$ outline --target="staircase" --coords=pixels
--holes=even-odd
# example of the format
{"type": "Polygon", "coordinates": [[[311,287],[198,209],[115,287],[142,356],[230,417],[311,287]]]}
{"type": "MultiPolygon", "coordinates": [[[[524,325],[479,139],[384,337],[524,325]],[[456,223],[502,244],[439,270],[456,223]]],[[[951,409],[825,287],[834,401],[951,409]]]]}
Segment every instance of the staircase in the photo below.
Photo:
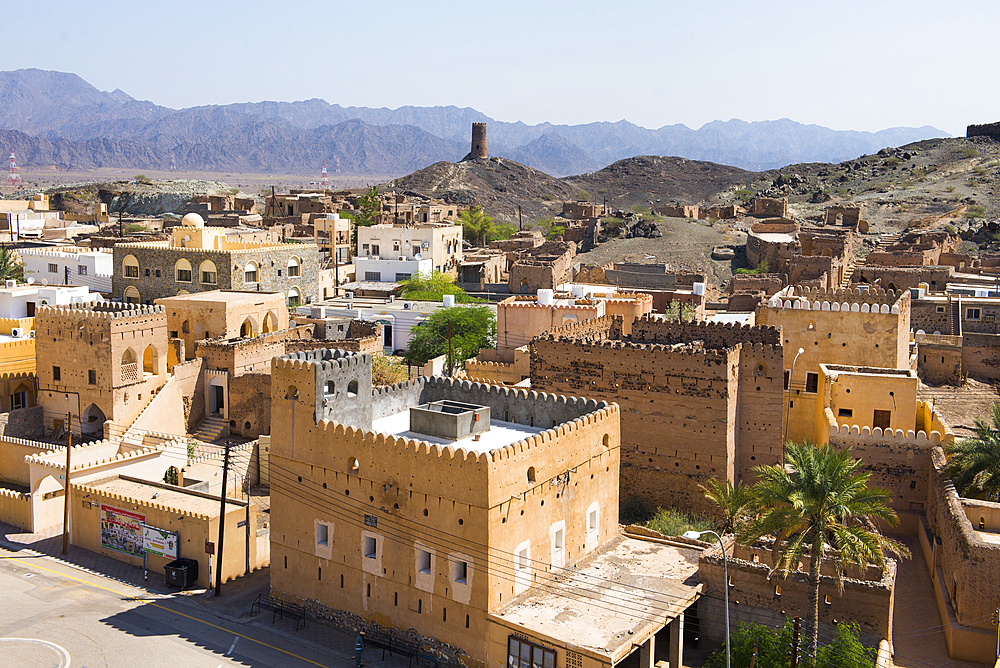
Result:
{"type": "Polygon", "coordinates": [[[861,246],[854,255],[850,264],[843,273],[840,285],[840,288],[845,289],[850,288],[853,283],[853,278],[856,268],[865,264],[865,260],[869,252],[885,251],[900,240],[901,233],[889,236],[883,236],[875,248],[870,251],[865,252],[865,247],[861,246]]]}
{"type": "Polygon", "coordinates": [[[209,443],[213,442],[229,434],[229,422],[220,416],[211,416],[202,421],[194,435],[197,440],[209,443]]]}

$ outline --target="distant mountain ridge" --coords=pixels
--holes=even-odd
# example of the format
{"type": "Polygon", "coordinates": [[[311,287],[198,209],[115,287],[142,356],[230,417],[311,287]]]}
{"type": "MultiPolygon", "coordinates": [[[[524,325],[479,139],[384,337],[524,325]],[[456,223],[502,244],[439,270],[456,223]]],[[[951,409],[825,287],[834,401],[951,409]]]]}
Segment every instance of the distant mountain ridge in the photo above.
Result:
{"type": "Polygon", "coordinates": [[[473,108],[404,106],[397,109],[346,107],[317,99],[294,102],[264,102],[203,106],[177,110],[135,99],[120,90],[103,93],[75,74],[32,69],[0,72],[0,130],[10,130],[48,141],[48,145],[21,138],[0,148],[19,151],[23,166],[56,164],[84,168],[94,165],[166,169],[173,159],[180,168],[205,170],[276,171],[315,175],[324,159],[347,173],[401,175],[441,161],[455,161],[468,151],[471,122],[487,122],[489,155],[508,158],[557,177],[593,171],[621,159],[641,155],[677,156],[759,171],[802,162],[838,162],[894,146],[948,134],[932,127],[887,129],[879,132],[838,131],[815,125],[805,125],[789,120],[749,122],[738,120],[710,122],[696,130],[677,124],[650,130],[626,121],[566,125],[510,123],[494,120],[473,108]],[[69,163],[45,163],[46,156],[60,157],[69,163]]]}

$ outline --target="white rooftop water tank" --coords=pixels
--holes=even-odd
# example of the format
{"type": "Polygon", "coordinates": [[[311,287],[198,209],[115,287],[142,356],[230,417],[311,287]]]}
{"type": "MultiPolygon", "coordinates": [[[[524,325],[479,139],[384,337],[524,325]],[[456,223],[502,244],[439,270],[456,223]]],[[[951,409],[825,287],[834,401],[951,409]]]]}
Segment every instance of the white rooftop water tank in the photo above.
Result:
{"type": "Polygon", "coordinates": [[[443,295],[443,307],[448,308],[455,306],[455,296],[450,294],[445,294],[447,295],[443,295]]]}
{"type": "Polygon", "coordinates": [[[538,304],[543,305],[551,305],[553,302],[553,290],[549,289],[539,289],[537,292],[537,300],[538,304]]]}
{"type": "Polygon", "coordinates": [[[694,282],[693,285],[693,294],[698,295],[705,295],[705,283],[701,282],[694,282]]]}

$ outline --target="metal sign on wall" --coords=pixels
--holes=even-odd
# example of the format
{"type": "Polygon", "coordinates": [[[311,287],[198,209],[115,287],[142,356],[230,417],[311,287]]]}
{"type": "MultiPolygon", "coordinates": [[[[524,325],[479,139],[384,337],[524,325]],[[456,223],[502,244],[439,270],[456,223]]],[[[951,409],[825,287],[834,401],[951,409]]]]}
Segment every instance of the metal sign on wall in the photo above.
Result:
{"type": "Polygon", "coordinates": [[[147,554],[176,559],[178,550],[178,536],[177,532],[163,530],[144,525],[143,528],[143,548],[147,554]]]}

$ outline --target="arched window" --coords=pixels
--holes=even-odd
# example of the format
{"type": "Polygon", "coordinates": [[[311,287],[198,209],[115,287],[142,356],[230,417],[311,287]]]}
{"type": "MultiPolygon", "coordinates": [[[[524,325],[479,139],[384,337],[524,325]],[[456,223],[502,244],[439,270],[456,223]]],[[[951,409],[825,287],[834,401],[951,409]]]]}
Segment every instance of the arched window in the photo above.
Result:
{"type": "Polygon", "coordinates": [[[301,276],[300,271],[301,262],[299,258],[293,256],[288,260],[287,271],[289,277],[297,277],[301,276]]]}
{"type": "Polygon", "coordinates": [[[243,323],[240,330],[240,336],[247,338],[254,336],[254,327],[252,321],[248,317],[243,323]]]}
{"type": "Polygon", "coordinates": [[[123,296],[125,303],[133,304],[137,304],[141,303],[139,291],[133,286],[130,286],[125,289],[123,296]]]}
{"type": "Polygon", "coordinates": [[[269,311],[266,315],[264,319],[262,331],[263,333],[267,333],[275,331],[277,329],[276,324],[276,319],[273,312],[269,311]]]}
{"type": "Polygon", "coordinates": [[[288,297],[288,306],[297,306],[300,302],[300,290],[296,287],[294,287],[289,290],[288,297]]]}
{"type": "Polygon", "coordinates": [[[158,353],[155,347],[149,344],[146,348],[143,354],[143,370],[144,374],[158,375],[158,353]]]}
{"type": "Polygon", "coordinates": [[[348,397],[356,397],[358,393],[358,380],[353,380],[349,382],[347,391],[348,397]]]}
{"type": "Polygon", "coordinates": [[[217,284],[217,271],[216,266],[211,260],[207,260],[201,263],[200,269],[201,283],[204,284],[213,285],[217,284]]]}
{"type": "Polygon", "coordinates": [[[181,329],[182,333],[186,334],[190,333],[190,324],[188,320],[185,320],[182,324],[181,329]]]}
{"type": "Polygon", "coordinates": [[[258,282],[258,266],[256,262],[251,261],[246,264],[244,270],[244,279],[246,283],[254,283],[258,282]]]}
{"type": "Polygon", "coordinates": [[[175,263],[175,280],[179,282],[192,282],[192,270],[190,262],[182,257],[175,263]]]}
{"type": "Polygon", "coordinates": [[[129,255],[125,257],[123,264],[123,275],[127,278],[139,278],[139,263],[136,257],[129,255]]]}

